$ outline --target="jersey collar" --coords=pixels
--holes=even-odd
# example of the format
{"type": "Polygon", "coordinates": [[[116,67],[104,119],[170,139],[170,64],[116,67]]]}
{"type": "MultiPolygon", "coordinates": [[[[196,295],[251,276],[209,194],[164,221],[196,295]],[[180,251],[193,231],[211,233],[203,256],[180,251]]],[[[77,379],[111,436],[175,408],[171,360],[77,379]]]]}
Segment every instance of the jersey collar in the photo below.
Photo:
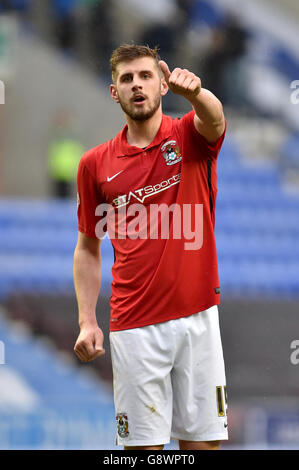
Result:
{"type": "MultiPolygon", "coordinates": [[[[122,130],[116,135],[115,141],[116,157],[133,156],[142,153],[144,150],[141,148],[129,145],[127,141],[127,131],[128,127],[127,123],[122,130]]],[[[172,117],[162,114],[162,121],[159,129],[154,139],[146,148],[147,149],[157,146],[166,139],[170,137],[172,132],[172,117]]]]}

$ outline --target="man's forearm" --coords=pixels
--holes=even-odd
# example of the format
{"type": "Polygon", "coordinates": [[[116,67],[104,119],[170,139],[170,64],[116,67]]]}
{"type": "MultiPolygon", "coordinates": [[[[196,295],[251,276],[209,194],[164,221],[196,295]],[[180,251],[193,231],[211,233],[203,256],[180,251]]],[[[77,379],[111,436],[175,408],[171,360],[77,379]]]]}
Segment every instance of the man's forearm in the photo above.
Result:
{"type": "Polygon", "coordinates": [[[196,115],[197,115],[200,120],[208,125],[217,126],[223,122],[224,118],[222,105],[218,98],[211,92],[209,90],[201,88],[201,89],[197,96],[193,97],[189,100],[192,105],[196,115]]]}
{"type": "Polygon", "coordinates": [[[223,133],[225,129],[225,120],[221,103],[217,97],[211,92],[201,87],[201,80],[193,73],[185,69],[175,68],[173,72],[170,72],[168,65],[164,61],[160,61],[159,63],[167,84],[171,91],[186,98],[191,104],[195,112],[194,123],[196,130],[210,142],[216,141],[223,133]]]}
{"type": "Polygon", "coordinates": [[[97,324],[96,315],[96,306],[100,290],[101,279],[100,260],[100,254],[91,252],[85,249],[76,246],[74,256],[73,271],[74,283],[78,306],[79,313],[79,317],[78,319],[80,327],[86,324],[97,324]]]}

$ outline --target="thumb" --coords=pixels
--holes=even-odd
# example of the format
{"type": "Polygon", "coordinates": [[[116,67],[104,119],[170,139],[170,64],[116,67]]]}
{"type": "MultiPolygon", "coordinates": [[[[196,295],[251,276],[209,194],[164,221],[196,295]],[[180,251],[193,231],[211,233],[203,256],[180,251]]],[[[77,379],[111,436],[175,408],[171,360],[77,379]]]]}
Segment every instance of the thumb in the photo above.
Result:
{"type": "Polygon", "coordinates": [[[171,73],[168,66],[166,62],[162,60],[160,60],[159,63],[161,69],[164,75],[165,79],[168,85],[169,81],[169,78],[171,74],[171,73]]]}
{"type": "Polygon", "coordinates": [[[104,354],[105,350],[103,348],[103,337],[102,339],[101,335],[96,335],[95,337],[95,341],[94,346],[95,350],[99,352],[100,351],[102,351],[104,354]]]}

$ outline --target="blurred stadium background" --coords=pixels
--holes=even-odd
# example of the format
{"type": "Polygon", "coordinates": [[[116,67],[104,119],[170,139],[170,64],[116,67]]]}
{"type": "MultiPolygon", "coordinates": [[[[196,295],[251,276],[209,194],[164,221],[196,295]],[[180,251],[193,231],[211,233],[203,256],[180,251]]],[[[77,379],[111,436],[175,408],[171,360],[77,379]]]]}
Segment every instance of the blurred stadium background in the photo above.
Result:
{"type": "MultiPolygon", "coordinates": [[[[218,199],[216,211],[216,231],[222,294],[220,317],[228,384],[230,441],[223,444],[223,449],[290,449],[299,448],[299,367],[291,345],[299,336],[299,98],[294,81],[299,80],[299,51],[298,40],[299,8],[297,0],[251,0],[242,3],[232,0],[42,0],[0,0],[0,79],[5,88],[5,102],[0,107],[0,449],[114,449],[115,433],[111,366],[108,340],[110,283],[113,255],[109,240],[105,239],[102,248],[102,291],[98,306],[98,319],[105,333],[106,356],[86,365],[81,364],[72,352],[78,332],[76,304],[72,276],[72,258],[77,236],[75,170],[81,152],[112,137],[124,124],[120,110],[110,99],[107,89],[110,80],[108,60],[112,49],[123,42],[146,42],[152,46],[159,44],[162,57],[172,66],[188,67],[201,76],[204,87],[209,88],[223,101],[228,123],[227,137],[219,158],[218,169],[218,199]]],[[[164,101],[164,111],[177,116],[188,110],[184,101],[169,95],[164,101]]],[[[177,448],[172,442],[167,448],[177,448]]]]}

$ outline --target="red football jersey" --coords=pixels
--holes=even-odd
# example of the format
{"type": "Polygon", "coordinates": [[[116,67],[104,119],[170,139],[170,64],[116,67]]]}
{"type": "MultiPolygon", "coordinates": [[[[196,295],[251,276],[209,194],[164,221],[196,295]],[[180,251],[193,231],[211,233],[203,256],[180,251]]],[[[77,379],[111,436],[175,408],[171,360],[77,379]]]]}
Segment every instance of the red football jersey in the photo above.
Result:
{"type": "Polygon", "coordinates": [[[77,178],[79,231],[90,237],[100,237],[107,228],[114,248],[115,260],[112,270],[112,285],[110,330],[114,331],[140,327],[194,314],[221,302],[214,231],[217,184],[216,163],[225,133],[214,143],[209,143],[194,128],[194,110],[178,119],[163,115],[161,126],[153,142],[144,149],[129,145],[126,138],[127,126],[112,139],[86,152],[80,161],[77,178]],[[109,230],[109,224],[109,220],[116,222],[116,229],[109,230]],[[110,208],[111,218],[107,217],[110,208]],[[108,212],[102,212],[106,206],[108,212]]]}

